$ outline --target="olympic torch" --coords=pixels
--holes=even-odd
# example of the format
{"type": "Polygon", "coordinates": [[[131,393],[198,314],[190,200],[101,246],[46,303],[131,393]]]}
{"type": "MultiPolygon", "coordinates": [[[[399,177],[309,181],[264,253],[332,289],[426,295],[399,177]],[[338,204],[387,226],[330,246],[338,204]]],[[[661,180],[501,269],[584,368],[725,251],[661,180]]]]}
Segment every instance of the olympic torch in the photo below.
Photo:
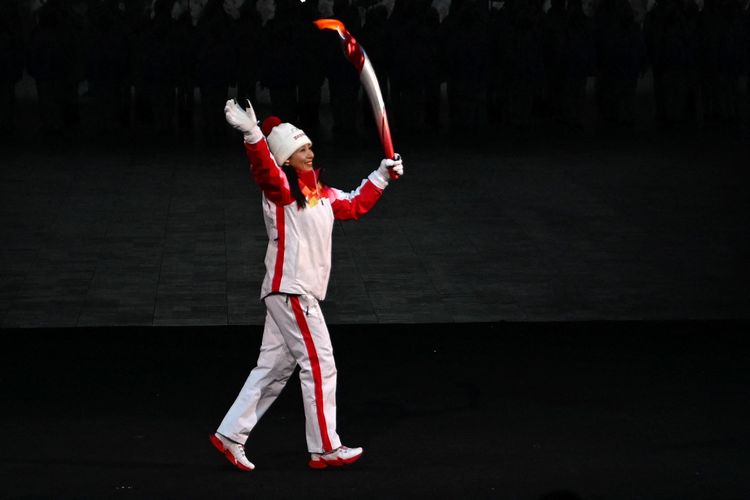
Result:
{"type": "MultiPolygon", "coordinates": [[[[357,71],[370,103],[378,130],[380,140],[387,158],[396,159],[392,142],[386,110],[380,87],[372,65],[364,49],[348,31],[341,21],[334,19],[319,19],[312,22],[320,29],[328,29],[335,30],[341,38],[341,44],[344,54],[357,71]]],[[[391,178],[398,178],[398,174],[389,169],[391,178]]]]}

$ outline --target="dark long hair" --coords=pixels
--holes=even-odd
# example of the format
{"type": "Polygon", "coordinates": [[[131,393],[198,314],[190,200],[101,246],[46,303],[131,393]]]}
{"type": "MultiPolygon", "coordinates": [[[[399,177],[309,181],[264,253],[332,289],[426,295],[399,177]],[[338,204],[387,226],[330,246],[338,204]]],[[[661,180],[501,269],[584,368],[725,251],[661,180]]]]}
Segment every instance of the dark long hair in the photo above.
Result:
{"type": "MultiPolygon", "coordinates": [[[[299,186],[299,179],[295,169],[291,165],[283,164],[282,169],[286,176],[289,183],[291,193],[293,198],[294,198],[299,209],[304,209],[307,205],[307,201],[299,186]]],[[[326,186],[324,179],[324,170],[320,169],[318,172],[317,182],[319,182],[322,186],[326,186]]]]}

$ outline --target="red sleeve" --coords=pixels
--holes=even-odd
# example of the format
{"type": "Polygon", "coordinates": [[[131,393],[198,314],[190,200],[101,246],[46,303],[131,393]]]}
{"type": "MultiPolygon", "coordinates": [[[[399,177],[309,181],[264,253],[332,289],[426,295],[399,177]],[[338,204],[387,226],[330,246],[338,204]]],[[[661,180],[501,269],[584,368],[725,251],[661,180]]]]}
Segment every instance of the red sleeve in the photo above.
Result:
{"type": "Polygon", "coordinates": [[[358,219],[370,211],[379,199],[382,194],[383,190],[379,188],[368,179],[356,190],[350,193],[346,193],[334,188],[328,188],[328,197],[331,202],[335,219],[342,220],[358,219]]]}
{"type": "Polygon", "coordinates": [[[255,144],[245,143],[245,147],[250,166],[251,172],[255,181],[269,200],[277,204],[285,205],[294,201],[291,193],[286,175],[276,163],[271,154],[265,139],[262,139],[255,144]]]}

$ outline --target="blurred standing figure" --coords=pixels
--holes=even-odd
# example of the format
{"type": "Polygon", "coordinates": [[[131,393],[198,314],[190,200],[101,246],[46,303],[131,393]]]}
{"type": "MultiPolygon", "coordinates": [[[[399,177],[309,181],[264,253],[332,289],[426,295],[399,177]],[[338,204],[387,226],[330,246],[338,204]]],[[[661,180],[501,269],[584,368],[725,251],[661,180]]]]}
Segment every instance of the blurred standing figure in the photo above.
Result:
{"type": "Polygon", "coordinates": [[[257,0],[246,0],[240,9],[238,24],[238,36],[236,50],[237,61],[235,62],[237,85],[237,101],[241,103],[249,102],[257,102],[257,87],[259,80],[261,58],[260,54],[262,35],[263,21],[258,9],[257,0]]]}
{"type": "Polygon", "coordinates": [[[597,111],[602,124],[611,126],[628,128],[635,125],[635,100],[638,81],[646,67],[646,51],[642,31],[635,21],[633,8],[628,0],[601,0],[597,5],[594,15],[595,35],[595,43],[597,54],[596,93],[597,111]]]}
{"type": "MultiPolygon", "coordinates": [[[[360,36],[358,40],[365,49],[375,71],[378,76],[382,94],[386,107],[390,109],[391,99],[389,81],[391,77],[391,57],[387,45],[389,35],[388,28],[388,9],[383,3],[367,8],[360,36]]],[[[376,125],[374,119],[368,117],[372,117],[371,105],[368,98],[364,98],[360,101],[362,105],[363,127],[370,129],[374,129],[376,125]]]]}
{"type": "Polygon", "coordinates": [[[298,80],[298,116],[301,127],[312,135],[317,137],[320,126],[320,109],[323,85],[326,78],[323,53],[323,38],[319,29],[312,22],[320,17],[317,0],[308,0],[301,5],[299,49],[300,55],[300,67],[303,77],[298,80]]]}
{"type": "Polygon", "coordinates": [[[90,93],[95,101],[98,132],[107,134],[118,128],[129,126],[130,86],[130,71],[129,64],[131,60],[129,53],[130,47],[128,42],[126,20],[117,0],[105,0],[90,12],[90,42],[88,48],[86,70],[90,93]]]}
{"type": "Polygon", "coordinates": [[[687,100],[694,96],[690,91],[693,78],[692,74],[697,63],[693,40],[696,36],[684,5],[684,0],[658,0],[645,16],[644,23],[644,33],[649,64],[653,77],[653,91],[655,106],[655,117],[659,126],[668,128],[685,123],[693,106],[687,100]]]}
{"type": "Polygon", "coordinates": [[[193,132],[194,125],[195,91],[196,85],[195,74],[196,33],[190,10],[190,0],[178,0],[173,5],[171,15],[173,22],[172,37],[177,59],[176,66],[176,109],[176,124],[178,130],[189,134],[193,132]]]}
{"type": "Polygon", "coordinates": [[[426,130],[438,131],[442,128],[441,117],[442,100],[441,89],[442,82],[445,81],[445,60],[442,56],[440,44],[440,28],[441,20],[439,11],[431,4],[431,0],[422,0],[417,3],[418,7],[417,15],[421,33],[419,43],[423,44],[424,50],[424,57],[421,61],[421,67],[424,71],[423,83],[424,87],[423,121],[420,125],[426,130]]]}
{"type": "Polygon", "coordinates": [[[18,3],[14,0],[8,0],[0,3],[0,139],[5,139],[14,133],[16,126],[16,84],[22,80],[24,65],[24,59],[22,34],[18,31],[20,26],[20,13],[18,9],[18,3]]]}
{"type": "Polygon", "coordinates": [[[268,89],[271,103],[271,113],[285,120],[298,122],[298,102],[297,89],[299,78],[303,76],[295,66],[286,62],[299,59],[300,16],[298,0],[276,0],[265,7],[274,6],[272,17],[266,21],[262,31],[262,43],[260,73],[260,82],[262,86],[268,89]]]}
{"type": "MultiPolygon", "coordinates": [[[[339,37],[334,31],[324,30],[320,35],[323,40],[322,49],[325,55],[326,74],[329,86],[330,102],[333,118],[332,130],[335,138],[343,141],[347,141],[356,135],[360,108],[358,104],[360,85],[359,76],[347,59],[342,57],[339,37]]],[[[354,38],[358,39],[361,26],[361,22],[358,7],[352,4],[350,0],[335,0],[333,7],[333,17],[343,22],[354,38]]]]}
{"type": "Polygon", "coordinates": [[[155,0],[153,6],[153,16],[146,34],[144,50],[142,54],[142,73],[145,93],[153,113],[153,120],[154,132],[160,136],[171,135],[174,131],[174,121],[176,105],[176,89],[179,82],[180,62],[180,39],[175,36],[177,24],[173,17],[173,11],[175,0],[155,0]]]}
{"type": "Polygon", "coordinates": [[[578,129],[584,128],[587,99],[587,89],[588,79],[594,75],[596,56],[593,35],[593,28],[591,19],[584,10],[581,0],[567,0],[566,42],[568,47],[568,62],[565,74],[565,94],[563,106],[563,114],[567,123],[578,129]]]}
{"type": "Polygon", "coordinates": [[[488,25],[485,13],[478,0],[452,0],[447,16],[443,21],[446,43],[444,47],[447,60],[446,66],[447,96],[451,132],[461,134],[471,134],[478,131],[484,119],[482,105],[486,98],[488,77],[487,61],[489,46],[488,25]]]}
{"type": "MultiPolygon", "coordinates": [[[[438,131],[440,127],[439,118],[439,102],[435,103],[435,95],[439,93],[440,79],[438,57],[438,47],[440,19],[436,10],[431,7],[429,0],[396,0],[393,12],[389,20],[388,50],[391,63],[390,77],[394,124],[400,134],[413,135],[423,130],[438,131]],[[436,120],[425,127],[428,114],[428,92],[433,109],[429,112],[430,120],[436,120]]],[[[451,61],[454,65],[459,61],[451,61]]]]}
{"type": "Polygon", "coordinates": [[[744,64],[742,25],[742,8],[738,0],[705,0],[703,9],[700,14],[698,24],[699,58],[702,104],[705,122],[726,125],[739,123],[739,96],[740,78],[744,64]]]}
{"type": "MultiPolygon", "coordinates": [[[[227,98],[234,71],[235,55],[237,44],[237,39],[231,18],[225,10],[225,0],[208,0],[199,17],[196,28],[197,34],[196,51],[196,78],[200,93],[202,128],[205,140],[211,144],[226,137],[226,126],[220,110],[227,98]]],[[[234,4],[226,6],[234,9],[234,4]]]]}
{"type": "Polygon", "coordinates": [[[153,122],[153,114],[152,101],[149,96],[148,85],[145,78],[147,55],[150,49],[149,41],[152,19],[152,0],[133,0],[126,4],[126,13],[130,57],[130,84],[132,88],[133,123],[137,126],[149,127],[153,122]]]}
{"type": "Polygon", "coordinates": [[[544,58],[545,78],[545,90],[544,95],[545,111],[552,120],[559,123],[564,121],[564,107],[566,88],[566,74],[569,64],[569,50],[567,36],[567,13],[566,0],[551,0],[550,7],[542,16],[542,41],[544,58]]]}
{"type": "Polygon", "coordinates": [[[544,86],[544,65],[541,26],[543,11],[539,0],[528,1],[522,0],[507,0],[502,9],[502,20],[500,27],[505,28],[501,37],[496,46],[499,51],[499,68],[494,69],[495,74],[503,75],[496,89],[501,107],[501,115],[511,132],[523,135],[532,132],[534,121],[534,112],[543,94],[544,86]]]}
{"type": "Polygon", "coordinates": [[[489,123],[493,125],[501,125],[505,120],[505,98],[508,79],[503,66],[503,61],[510,23],[509,19],[510,1],[505,1],[501,6],[493,4],[488,17],[488,36],[487,97],[488,102],[487,109],[489,123]]]}
{"type": "Polygon", "coordinates": [[[27,70],[35,81],[38,98],[40,125],[41,132],[47,137],[63,134],[69,136],[71,132],[70,128],[75,127],[77,118],[71,111],[77,105],[78,93],[78,54],[74,31],[61,1],[57,0],[48,0],[38,11],[37,24],[33,27],[27,49],[27,70]]]}

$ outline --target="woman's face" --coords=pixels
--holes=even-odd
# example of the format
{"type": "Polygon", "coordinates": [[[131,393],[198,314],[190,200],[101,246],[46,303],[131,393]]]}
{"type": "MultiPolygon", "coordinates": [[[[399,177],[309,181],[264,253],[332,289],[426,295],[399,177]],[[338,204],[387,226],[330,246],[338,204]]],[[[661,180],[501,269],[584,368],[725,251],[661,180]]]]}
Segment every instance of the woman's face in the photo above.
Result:
{"type": "Polygon", "coordinates": [[[311,144],[305,144],[305,145],[296,150],[287,161],[296,171],[307,171],[313,169],[313,161],[314,155],[311,144]]]}

